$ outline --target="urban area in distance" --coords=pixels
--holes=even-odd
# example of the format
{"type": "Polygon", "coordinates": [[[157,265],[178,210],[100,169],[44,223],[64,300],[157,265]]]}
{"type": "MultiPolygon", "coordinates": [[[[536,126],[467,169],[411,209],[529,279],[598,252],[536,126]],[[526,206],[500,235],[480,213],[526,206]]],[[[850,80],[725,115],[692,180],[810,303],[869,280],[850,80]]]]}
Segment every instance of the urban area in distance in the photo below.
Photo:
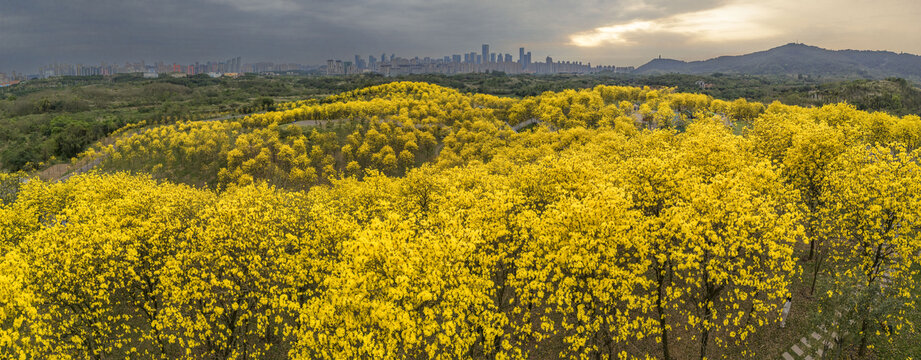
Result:
{"type": "Polygon", "coordinates": [[[196,62],[191,64],[165,63],[161,61],[150,64],[143,61],[121,65],[103,63],[96,65],[56,63],[39,67],[36,74],[27,74],[12,72],[8,74],[0,72],[0,86],[11,85],[14,81],[57,76],[78,76],[111,75],[125,73],[143,73],[145,77],[156,77],[160,74],[168,74],[174,76],[206,74],[213,76],[234,76],[245,73],[288,72],[304,72],[331,75],[352,75],[366,73],[377,73],[387,76],[415,74],[454,74],[488,72],[502,72],[508,74],[585,74],[601,72],[631,72],[636,68],[632,66],[619,67],[585,64],[581,61],[555,61],[548,55],[544,61],[534,62],[530,51],[525,52],[525,48],[519,48],[518,57],[514,60],[512,54],[490,52],[489,44],[482,44],[482,51],[446,56],[440,58],[424,57],[403,58],[396,55],[383,53],[378,57],[370,54],[366,59],[356,54],[353,60],[328,60],[325,65],[311,65],[292,63],[277,64],[270,62],[243,63],[240,56],[223,61],[196,62]]]}

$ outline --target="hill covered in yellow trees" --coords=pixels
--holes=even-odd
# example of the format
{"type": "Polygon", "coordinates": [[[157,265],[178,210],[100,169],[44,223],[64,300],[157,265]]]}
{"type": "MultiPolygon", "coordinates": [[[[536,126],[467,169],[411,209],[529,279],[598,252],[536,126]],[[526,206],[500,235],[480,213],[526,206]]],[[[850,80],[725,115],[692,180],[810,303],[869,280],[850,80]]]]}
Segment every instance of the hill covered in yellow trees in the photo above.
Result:
{"type": "Polygon", "coordinates": [[[813,108],[722,100],[665,89],[601,86],[518,99],[466,94],[425,83],[390,83],[315,100],[283,104],[280,110],[231,120],[125,128],[111,145],[98,145],[81,156],[95,170],[60,182],[22,181],[14,175],[0,175],[0,354],[5,357],[46,358],[610,358],[779,358],[782,348],[822,324],[839,334],[835,347],[852,354],[905,358],[918,348],[909,339],[918,329],[921,205],[921,117],[865,113],[845,104],[813,108]],[[793,325],[780,329],[781,309],[788,296],[802,306],[793,325]],[[828,315],[824,320],[803,315],[807,305],[828,315]]]}

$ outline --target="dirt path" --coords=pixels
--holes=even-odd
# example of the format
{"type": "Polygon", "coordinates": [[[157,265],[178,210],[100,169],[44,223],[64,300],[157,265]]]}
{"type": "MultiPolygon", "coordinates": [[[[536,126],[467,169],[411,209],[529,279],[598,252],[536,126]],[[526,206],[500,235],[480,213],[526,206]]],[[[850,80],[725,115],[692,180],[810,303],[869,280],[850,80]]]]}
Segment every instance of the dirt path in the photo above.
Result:
{"type": "MultiPolygon", "coordinates": [[[[77,166],[77,164],[71,165],[61,164],[55,165],[41,172],[40,178],[44,178],[48,181],[53,182],[58,182],[65,181],[74,176],[90,171],[104,161],[110,154],[105,153],[86,163],[79,165],[75,170],[70,166],[77,166]]],[[[252,115],[265,113],[265,111],[247,114],[232,115],[193,121],[209,122],[243,118],[252,115]]],[[[136,135],[161,126],[169,126],[167,125],[161,125],[159,126],[143,129],[128,136],[129,138],[136,135]]],[[[103,144],[109,144],[114,145],[118,139],[102,139],[103,144]]]]}
{"type": "MultiPolygon", "coordinates": [[[[104,153],[94,159],[82,164],[74,164],[75,169],[69,166],[63,167],[59,164],[47,169],[42,172],[47,180],[53,182],[58,182],[65,181],[74,176],[88,172],[103,162],[109,155],[109,153],[104,153]]],[[[331,123],[336,123],[351,120],[346,118],[324,120],[320,119],[314,120],[301,120],[286,124],[284,125],[305,126],[319,126],[331,123]]],[[[516,133],[529,126],[542,123],[539,119],[533,118],[514,125],[504,123],[508,126],[516,133]]],[[[199,120],[195,120],[203,122],[220,121],[243,118],[248,116],[265,113],[265,111],[255,113],[236,115],[229,115],[221,117],[199,120]]],[[[160,126],[143,129],[128,136],[129,138],[160,126]]],[[[108,143],[114,145],[117,139],[104,139],[103,143],[108,143]]],[[[429,124],[415,124],[416,127],[423,127],[429,124]]],[[[399,127],[403,124],[396,123],[399,127]]]]}

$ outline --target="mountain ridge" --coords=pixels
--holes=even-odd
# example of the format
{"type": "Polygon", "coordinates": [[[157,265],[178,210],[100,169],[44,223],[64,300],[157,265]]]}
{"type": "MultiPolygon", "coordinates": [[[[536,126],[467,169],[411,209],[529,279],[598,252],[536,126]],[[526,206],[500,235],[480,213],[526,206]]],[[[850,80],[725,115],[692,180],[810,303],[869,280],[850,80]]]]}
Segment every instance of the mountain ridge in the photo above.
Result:
{"type": "Polygon", "coordinates": [[[758,75],[797,75],[846,78],[881,79],[891,77],[901,77],[917,82],[921,81],[921,56],[907,53],[897,53],[889,51],[869,50],[831,50],[799,43],[789,43],[771,49],[740,55],[727,55],[699,61],[685,61],[673,59],[656,58],[636,69],[634,73],[641,74],[681,73],[686,74],[707,74],[720,73],[758,75]]]}

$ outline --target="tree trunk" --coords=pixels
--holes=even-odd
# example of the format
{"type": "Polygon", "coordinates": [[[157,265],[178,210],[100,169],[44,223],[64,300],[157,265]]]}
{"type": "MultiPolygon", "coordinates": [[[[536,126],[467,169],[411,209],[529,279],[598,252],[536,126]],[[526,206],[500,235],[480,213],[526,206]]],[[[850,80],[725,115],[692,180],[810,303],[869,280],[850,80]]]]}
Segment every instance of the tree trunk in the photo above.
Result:
{"type": "Polygon", "coordinates": [[[657,304],[656,302],[659,319],[659,323],[662,335],[662,340],[663,360],[669,360],[671,359],[669,351],[668,340],[668,334],[665,310],[664,311],[662,298],[664,278],[664,274],[661,274],[658,278],[658,289],[657,304]]]}
{"type": "Polygon", "coordinates": [[[820,267],[823,261],[823,259],[820,254],[816,260],[813,273],[813,278],[810,290],[810,296],[814,296],[815,290],[818,274],[820,270],[820,267]]]}
{"type": "Polygon", "coordinates": [[[809,254],[807,258],[807,261],[809,261],[813,259],[816,245],[814,239],[810,239],[810,249],[809,254]]]}
{"type": "Polygon", "coordinates": [[[710,298],[712,297],[713,291],[710,286],[708,272],[704,271],[703,273],[704,277],[704,286],[706,290],[706,295],[704,298],[704,315],[701,320],[700,347],[700,359],[702,360],[706,359],[707,346],[709,337],[709,329],[706,324],[712,316],[712,310],[710,306],[710,298]]]}
{"type": "Polygon", "coordinates": [[[866,334],[867,328],[867,319],[863,319],[860,332],[861,334],[861,338],[859,346],[858,355],[859,358],[864,358],[866,353],[867,345],[867,332],[866,334]]]}
{"type": "Polygon", "coordinates": [[[700,359],[702,360],[706,359],[706,353],[709,334],[709,329],[705,328],[704,326],[701,332],[700,349],[700,359]]]}

